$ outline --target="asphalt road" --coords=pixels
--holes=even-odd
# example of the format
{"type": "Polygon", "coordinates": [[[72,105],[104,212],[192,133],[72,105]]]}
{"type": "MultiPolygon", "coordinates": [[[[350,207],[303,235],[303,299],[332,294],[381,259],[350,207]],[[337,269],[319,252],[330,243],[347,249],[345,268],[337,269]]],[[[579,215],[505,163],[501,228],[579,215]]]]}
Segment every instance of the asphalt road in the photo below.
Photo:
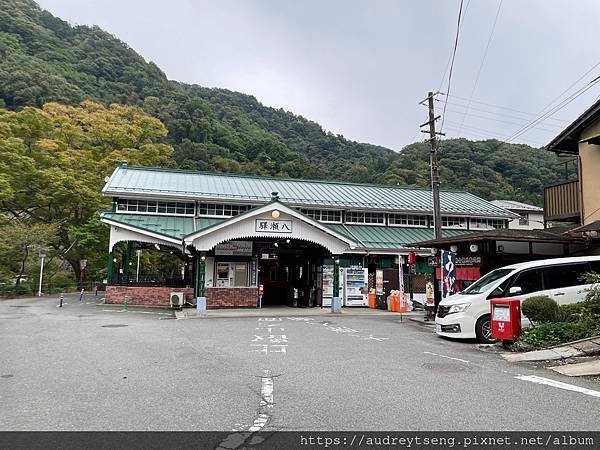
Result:
{"type": "Polygon", "coordinates": [[[599,430],[600,397],[594,396],[600,385],[588,381],[568,378],[538,367],[506,363],[498,354],[482,351],[473,344],[440,339],[426,327],[390,316],[343,316],[269,317],[267,308],[263,317],[216,318],[175,320],[166,310],[138,309],[123,312],[117,307],[97,305],[92,296],[79,303],[76,297],[67,299],[64,308],[57,308],[57,299],[0,300],[0,429],[5,430],[453,430],[599,430]],[[593,393],[576,392],[515,377],[533,375],[588,389],[593,393]]]}

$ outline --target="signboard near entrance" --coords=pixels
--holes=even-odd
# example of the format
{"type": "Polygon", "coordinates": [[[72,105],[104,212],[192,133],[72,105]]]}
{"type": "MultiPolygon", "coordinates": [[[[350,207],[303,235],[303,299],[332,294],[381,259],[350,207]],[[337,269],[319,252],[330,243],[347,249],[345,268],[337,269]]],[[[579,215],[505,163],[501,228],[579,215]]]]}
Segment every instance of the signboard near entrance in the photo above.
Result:
{"type": "Polygon", "coordinates": [[[215,255],[220,256],[252,256],[252,241],[229,241],[224,243],[218,244],[215,248],[215,255]]]}
{"type": "Polygon", "coordinates": [[[255,231],[259,232],[280,233],[292,233],[292,220],[272,220],[256,219],[255,226],[255,231]]]}
{"type": "Polygon", "coordinates": [[[456,284],[456,254],[452,252],[443,251],[441,252],[442,268],[442,298],[444,299],[451,295],[455,294],[456,284]]]}
{"type": "MultiPolygon", "coordinates": [[[[480,266],[482,262],[481,256],[456,256],[456,266],[480,266]]],[[[439,266],[440,261],[438,256],[428,257],[428,266],[435,267],[439,266]]]]}

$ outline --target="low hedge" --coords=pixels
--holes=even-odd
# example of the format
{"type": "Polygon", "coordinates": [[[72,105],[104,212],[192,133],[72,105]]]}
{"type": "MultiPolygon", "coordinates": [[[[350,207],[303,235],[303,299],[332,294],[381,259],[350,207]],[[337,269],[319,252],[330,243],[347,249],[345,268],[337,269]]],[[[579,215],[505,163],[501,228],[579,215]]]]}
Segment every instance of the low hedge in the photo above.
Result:
{"type": "Polygon", "coordinates": [[[559,310],[559,315],[560,321],[567,322],[575,322],[584,317],[589,315],[598,317],[600,321],[600,302],[595,302],[585,301],[572,304],[560,305],[559,310]]]}
{"type": "Polygon", "coordinates": [[[596,318],[589,316],[574,322],[552,322],[542,323],[530,329],[524,331],[521,340],[537,347],[543,347],[556,345],[589,337],[600,334],[600,321],[596,318]]]}

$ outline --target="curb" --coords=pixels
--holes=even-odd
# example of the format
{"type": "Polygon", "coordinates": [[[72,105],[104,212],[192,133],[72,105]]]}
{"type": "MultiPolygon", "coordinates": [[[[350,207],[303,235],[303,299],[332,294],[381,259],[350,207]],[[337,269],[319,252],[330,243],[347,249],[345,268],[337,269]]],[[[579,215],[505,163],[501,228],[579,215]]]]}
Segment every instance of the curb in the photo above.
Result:
{"type": "MultiPolygon", "coordinates": [[[[327,310],[305,314],[298,313],[297,311],[291,311],[286,313],[279,311],[269,312],[268,308],[265,308],[263,313],[256,313],[254,308],[251,313],[237,310],[233,311],[213,310],[207,310],[205,315],[199,316],[194,313],[188,314],[185,309],[181,311],[175,311],[175,314],[178,319],[196,319],[219,318],[254,318],[267,316],[270,317],[356,317],[388,317],[396,319],[400,319],[400,313],[394,314],[386,312],[354,313],[350,311],[343,311],[340,313],[332,313],[327,310]]],[[[410,315],[404,314],[404,318],[412,320],[410,315]]]]}
{"type": "Polygon", "coordinates": [[[408,317],[409,320],[420,325],[425,327],[434,328],[435,326],[435,322],[433,321],[425,321],[420,318],[414,317],[408,317]]]}

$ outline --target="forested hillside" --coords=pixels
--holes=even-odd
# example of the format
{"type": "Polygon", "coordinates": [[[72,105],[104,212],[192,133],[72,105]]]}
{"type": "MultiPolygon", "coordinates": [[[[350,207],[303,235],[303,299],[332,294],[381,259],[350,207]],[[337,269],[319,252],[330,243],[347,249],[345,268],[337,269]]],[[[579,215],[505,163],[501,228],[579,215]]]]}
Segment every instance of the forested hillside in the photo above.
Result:
{"type": "MultiPolygon", "coordinates": [[[[169,130],[166,140],[174,149],[172,164],[184,168],[277,175],[308,178],[324,178],[364,182],[425,186],[428,181],[428,147],[420,143],[409,145],[400,153],[378,146],[350,141],[341,136],[325,132],[319,124],[281,109],[265,107],[252,96],[222,89],[212,89],[170,81],[154,63],[149,63],[124,43],[97,27],[79,26],[74,27],[42,10],[32,0],[0,0],[0,105],[13,111],[29,105],[39,107],[48,101],[74,105],[88,98],[105,104],[116,103],[140,106],[149,114],[161,120],[169,130]]],[[[562,173],[555,155],[524,145],[502,145],[494,140],[474,142],[460,139],[445,141],[440,153],[443,187],[463,188],[489,199],[506,198],[541,204],[541,186],[560,180],[562,173]]]]}

